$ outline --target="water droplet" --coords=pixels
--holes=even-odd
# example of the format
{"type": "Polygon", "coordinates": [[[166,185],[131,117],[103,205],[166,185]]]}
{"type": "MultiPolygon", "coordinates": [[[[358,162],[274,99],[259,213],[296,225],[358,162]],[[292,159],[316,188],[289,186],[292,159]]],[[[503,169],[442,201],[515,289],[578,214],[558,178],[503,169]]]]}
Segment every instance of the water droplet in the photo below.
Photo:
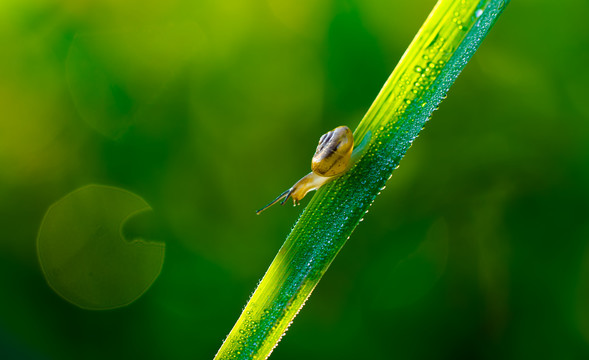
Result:
{"type": "Polygon", "coordinates": [[[415,69],[416,72],[421,73],[423,71],[422,67],[418,66],[416,66],[415,69]]]}
{"type": "Polygon", "coordinates": [[[479,9],[475,11],[475,16],[476,18],[480,17],[483,13],[483,10],[481,9],[479,9]]]}

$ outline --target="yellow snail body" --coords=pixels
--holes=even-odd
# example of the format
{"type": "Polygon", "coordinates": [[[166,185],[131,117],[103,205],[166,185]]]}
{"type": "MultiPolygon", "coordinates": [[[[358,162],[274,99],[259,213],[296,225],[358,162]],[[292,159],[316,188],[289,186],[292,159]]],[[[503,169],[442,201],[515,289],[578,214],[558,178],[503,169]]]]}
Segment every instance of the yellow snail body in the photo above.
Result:
{"type": "Polygon", "coordinates": [[[258,214],[280,201],[282,206],[291,197],[295,206],[309,191],[316,190],[326,183],[335,179],[350,169],[355,162],[359,150],[354,148],[353,132],[346,126],[339,126],[321,137],[314,156],[312,160],[312,172],[303,177],[289,189],[284,192],[270,203],[256,212],[258,214]]]}

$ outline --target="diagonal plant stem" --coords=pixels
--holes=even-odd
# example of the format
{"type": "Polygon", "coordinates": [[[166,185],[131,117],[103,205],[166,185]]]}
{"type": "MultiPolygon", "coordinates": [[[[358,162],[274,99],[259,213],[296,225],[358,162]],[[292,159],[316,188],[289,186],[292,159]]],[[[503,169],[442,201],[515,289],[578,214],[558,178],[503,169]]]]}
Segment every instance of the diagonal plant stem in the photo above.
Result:
{"type": "Polygon", "coordinates": [[[474,53],[507,4],[509,0],[440,0],[414,39],[356,130],[354,134],[357,143],[365,143],[366,148],[362,157],[350,171],[318,191],[300,217],[217,354],[215,359],[262,359],[268,357],[331,263],[380,191],[431,114],[437,107],[460,72],[474,53]]]}

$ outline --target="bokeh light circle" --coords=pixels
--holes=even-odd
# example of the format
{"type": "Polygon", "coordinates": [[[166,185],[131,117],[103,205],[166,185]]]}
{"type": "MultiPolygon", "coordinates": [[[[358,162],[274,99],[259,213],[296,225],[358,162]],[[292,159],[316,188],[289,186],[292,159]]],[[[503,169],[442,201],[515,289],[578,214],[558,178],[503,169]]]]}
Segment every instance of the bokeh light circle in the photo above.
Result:
{"type": "Polygon", "coordinates": [[[139,196],[120,188],[98,185],[88,185],[70,193],[50,206],[45,215],[41,224],[37,241],[37,250],[41,268],[48,283],[55,292],[68,301],[84,309],[97,310],[113,309],[127,305],[139,298],[151,285],[159,275],[163,264],[165,249],[164,243],[146,241],[140,239],[126,240],[122,234],[122,226],[130,217],[152,208],[139,196]]]}

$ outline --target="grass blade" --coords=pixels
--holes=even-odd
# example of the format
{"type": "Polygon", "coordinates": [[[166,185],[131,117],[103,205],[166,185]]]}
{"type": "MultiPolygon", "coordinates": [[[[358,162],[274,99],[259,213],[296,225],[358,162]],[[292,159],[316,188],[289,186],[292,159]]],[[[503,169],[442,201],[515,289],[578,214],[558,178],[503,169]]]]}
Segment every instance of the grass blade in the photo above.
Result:
{"type": "Polygon", "coordinates": [[[259,359],[268,357],[329,266],[382,188],[432,113],[437,107],[460,72],[474,53],[508,2],[504,0],[441,0],[436,5],[354,133],[356,143],[366,143],[364,155],[350,171],[318,191],[300,217],[218,353],[215,359],[259,359]]]}

